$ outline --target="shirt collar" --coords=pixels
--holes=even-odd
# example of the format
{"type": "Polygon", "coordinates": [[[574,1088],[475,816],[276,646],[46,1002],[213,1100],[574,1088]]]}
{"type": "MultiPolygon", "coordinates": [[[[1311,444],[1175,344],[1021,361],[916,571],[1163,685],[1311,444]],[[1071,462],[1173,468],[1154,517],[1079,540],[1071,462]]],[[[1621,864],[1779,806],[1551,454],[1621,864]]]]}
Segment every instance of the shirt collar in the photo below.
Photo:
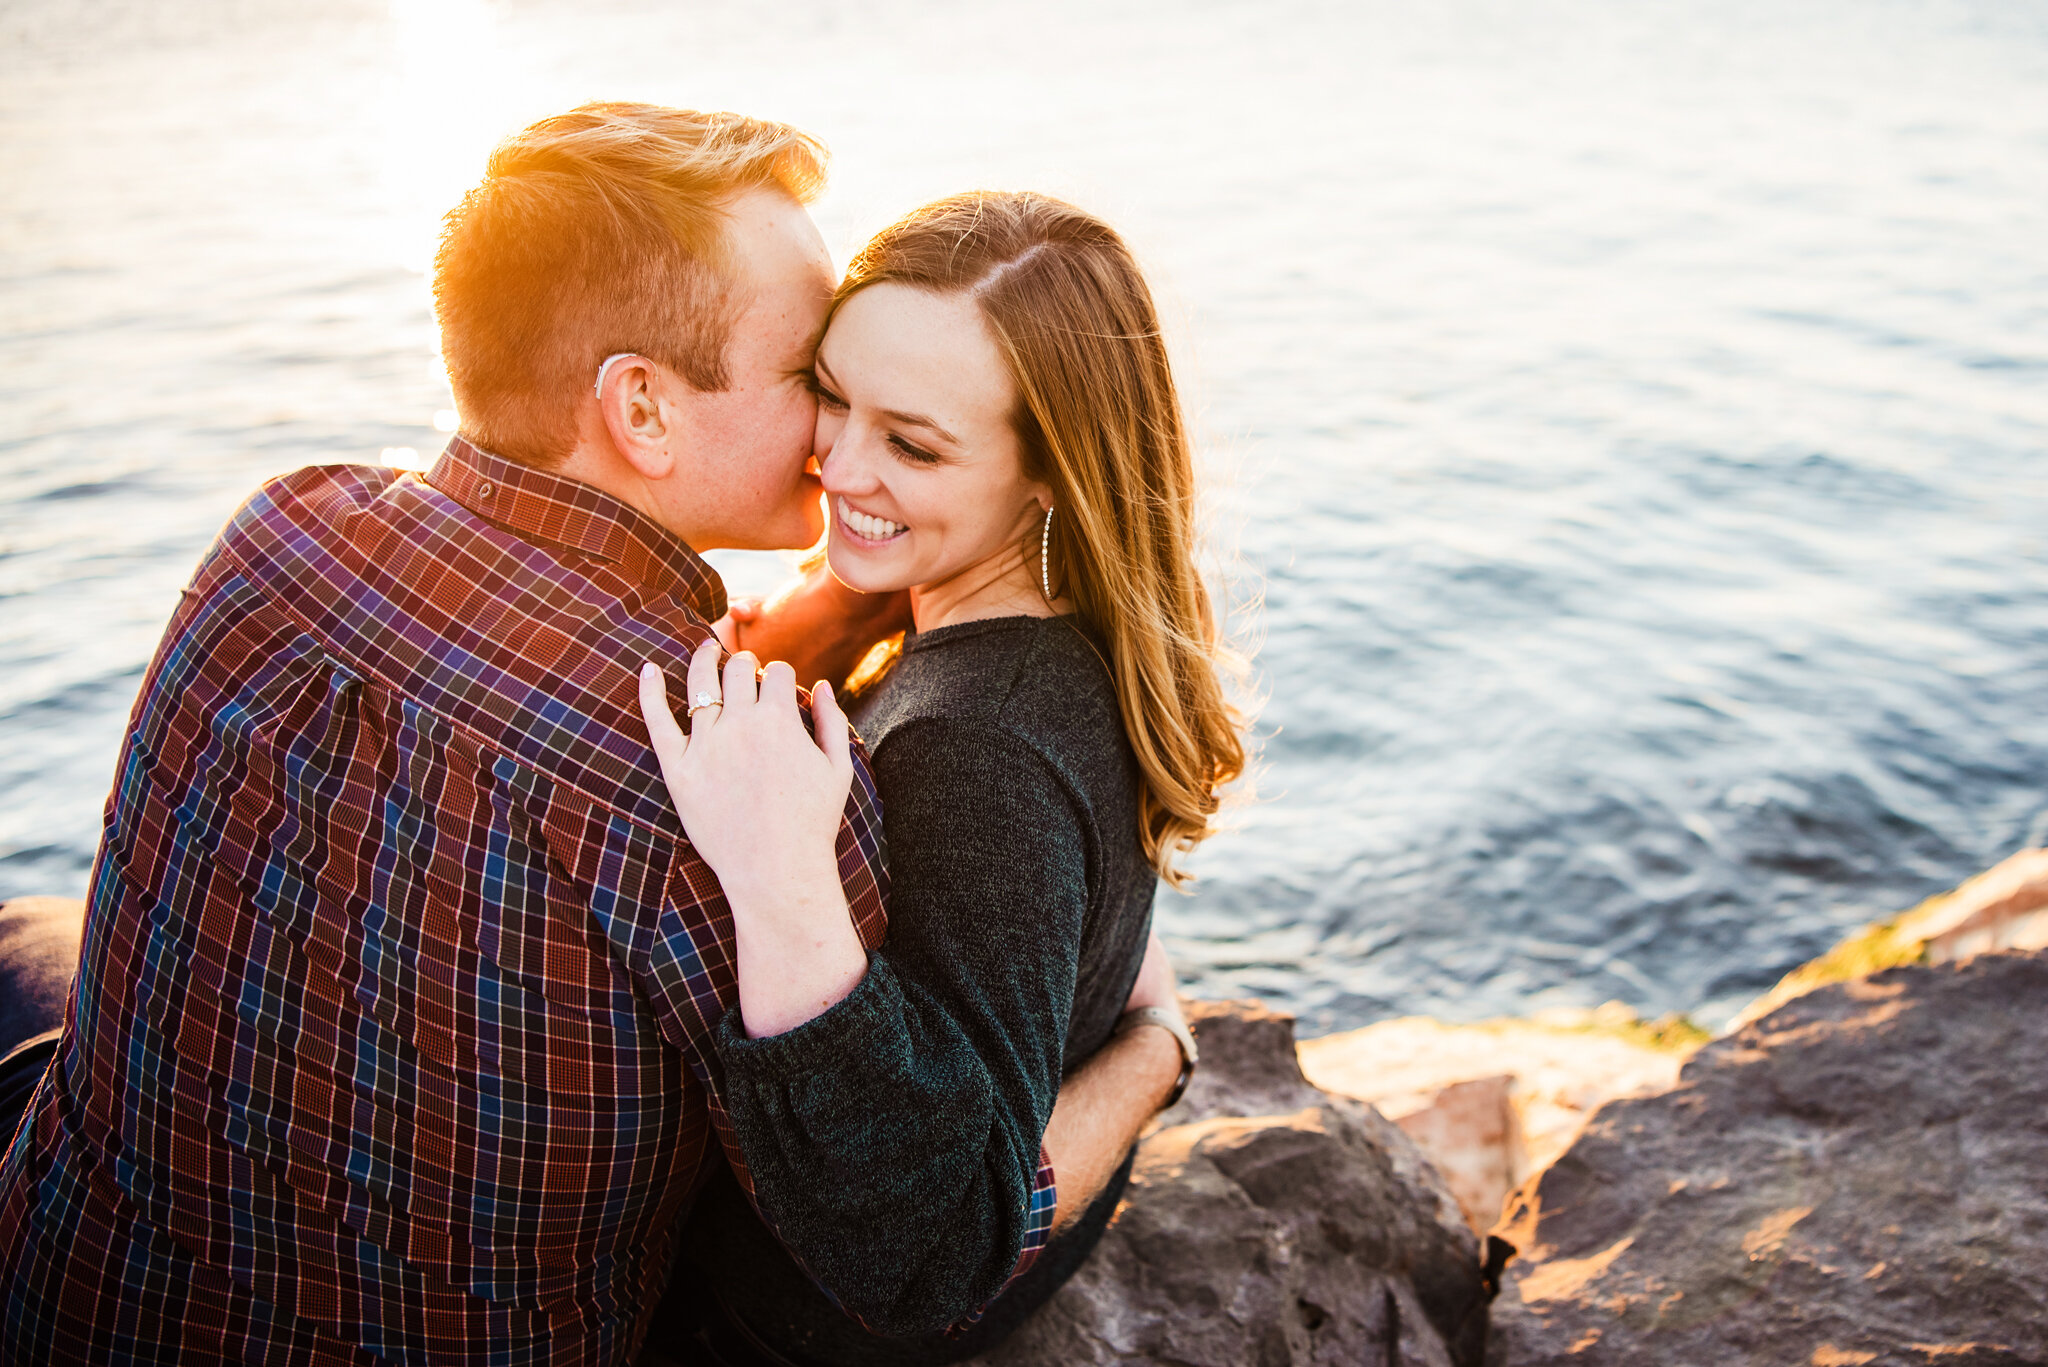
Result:
{"type": "Polygon", "coordinates": [[[661,591],[672,589],[707,621],[723,616],[727,608],[725,588],[718,574],[681,540],[624,502],[591,486],[491,454],[456,435],[425,476],[427,482],[475,514],[528,539],[561,547],[615,566],[630,579],[661,591]]]}

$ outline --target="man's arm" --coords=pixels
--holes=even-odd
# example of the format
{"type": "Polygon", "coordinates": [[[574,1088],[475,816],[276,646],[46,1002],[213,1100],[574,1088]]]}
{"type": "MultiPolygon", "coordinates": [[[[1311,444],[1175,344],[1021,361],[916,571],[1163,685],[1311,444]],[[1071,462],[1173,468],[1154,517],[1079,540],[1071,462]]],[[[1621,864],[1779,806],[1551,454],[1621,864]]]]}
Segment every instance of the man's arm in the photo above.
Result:
{"type": "MultiPolygon", "coordinates": [[[[1116,1035],[1085,1062],[1061,1088],[1042,1143],[1060,1179],[1053,1232],[1057,1233],[1090,1208],[1143,1129],[1163,1106],[1179,1077],[1183,1059],[1178,1042],[1168,1030],[1154,1025],[1141,1025],[1116,1035]]],[[[1156,1006],[1179,1012],[1172,968],[1156,933],[1149,938],[1145,959],[1125,1010],[1156,1006]]]]}
{"type": "Polygon", "coordinates": [[[1176,1081],[1181,1065],[1180,1047],[1164,1029],[1142,1025],[1112,1038],[1069,1079],[1062,1089],[1042,1142],[1060,1180],[1053,1230],[1057,1234],[1088,1210],[1123,1160],[1141,1130],[1160,1109],[1176,1081]]]}

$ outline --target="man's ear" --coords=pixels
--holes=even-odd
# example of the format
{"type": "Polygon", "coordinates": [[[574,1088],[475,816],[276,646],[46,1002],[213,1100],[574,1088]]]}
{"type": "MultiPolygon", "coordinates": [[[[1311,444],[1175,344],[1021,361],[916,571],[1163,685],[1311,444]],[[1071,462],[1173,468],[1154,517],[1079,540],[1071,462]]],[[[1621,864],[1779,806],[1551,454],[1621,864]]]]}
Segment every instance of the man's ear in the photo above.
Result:
{"type": "Polygon", "coordinates": [[[615,449],[640,476],[651,479],[663,479],[673,471],[675,460],[669,448],[673,433],[674,417],[664,396],[668,388],[667,377],[655,363],[642,356],[628,355],[615,362],[605,374],[598,401],[601,416],[615,449]]]}

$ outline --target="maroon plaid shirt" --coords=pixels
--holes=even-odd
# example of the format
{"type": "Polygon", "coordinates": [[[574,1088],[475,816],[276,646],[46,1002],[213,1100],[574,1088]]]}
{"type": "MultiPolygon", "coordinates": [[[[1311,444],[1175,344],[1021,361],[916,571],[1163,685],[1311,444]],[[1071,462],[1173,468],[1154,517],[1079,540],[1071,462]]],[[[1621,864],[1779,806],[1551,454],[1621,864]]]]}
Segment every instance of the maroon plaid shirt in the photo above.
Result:
{"type": "MultiPolygon", "coordinates": [[[[0,1351],[8,1361],[205,1359],[612,1364],[633,1352],[666,1280],[675,1225],[718,1138],[744,1187],[752,1185],[719,1103],[713,1029],[736,999],[730,919],[715,878],[682,836],[637,712],[636,669],[651,658],[677,679],[725,602],[720,581],[687,547],[630,508],[588,487],[492,457],[457,438],[425,479],[361,466],[306,469],[268,485],[238,513],[199,568],[146,677],[119,764],[91,889],[81,970],[60,1052],[0,1170],[0,1351]]],[[[838,857],[857,928],[871,950],[883,937],[885,885],[874,784],[860,753],[838,857]]],[[[1041,1164],[1020,1271],[1035,1257],[1051,1215],[1051,1172],[1041,1164]]]]}

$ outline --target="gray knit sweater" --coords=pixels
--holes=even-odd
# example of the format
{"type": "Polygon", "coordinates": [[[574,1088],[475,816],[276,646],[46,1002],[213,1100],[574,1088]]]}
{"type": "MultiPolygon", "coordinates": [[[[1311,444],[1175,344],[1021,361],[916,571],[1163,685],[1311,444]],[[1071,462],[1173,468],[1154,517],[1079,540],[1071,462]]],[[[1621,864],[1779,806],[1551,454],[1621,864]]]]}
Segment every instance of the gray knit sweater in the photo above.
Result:
{"type": "Polygon", "coordinates": [[[856,710],[882,799],[891,878],[889,938],[858,988],[821,1016],[783,1035],[748,1041],[730,1016],[718,1042],[727,1102],[764,1207],[799,1248],[832,1250],[811,1269],[887,1340],[868,1334],[831,1305],[764,1229],[723,1169],[693,1210],[676,1276],[701,1276],[772,1347],[795,1360],[835,1364],[945,1362],[987,1345],[1050,1294],[1088,1252],[1114,1207],[1124,1175],[996,1303],[968,1339],[943,1339],[936,1331],[1000,1290],[1021,1248],[1038,1147],[1062,1078],[1107,1040],[1142,960],[1156,880],[1138,842],[1138,772],[1100,649],[1068,618],[1011,617],[945,627],[910,637],[894,670],[856,710]]]}

